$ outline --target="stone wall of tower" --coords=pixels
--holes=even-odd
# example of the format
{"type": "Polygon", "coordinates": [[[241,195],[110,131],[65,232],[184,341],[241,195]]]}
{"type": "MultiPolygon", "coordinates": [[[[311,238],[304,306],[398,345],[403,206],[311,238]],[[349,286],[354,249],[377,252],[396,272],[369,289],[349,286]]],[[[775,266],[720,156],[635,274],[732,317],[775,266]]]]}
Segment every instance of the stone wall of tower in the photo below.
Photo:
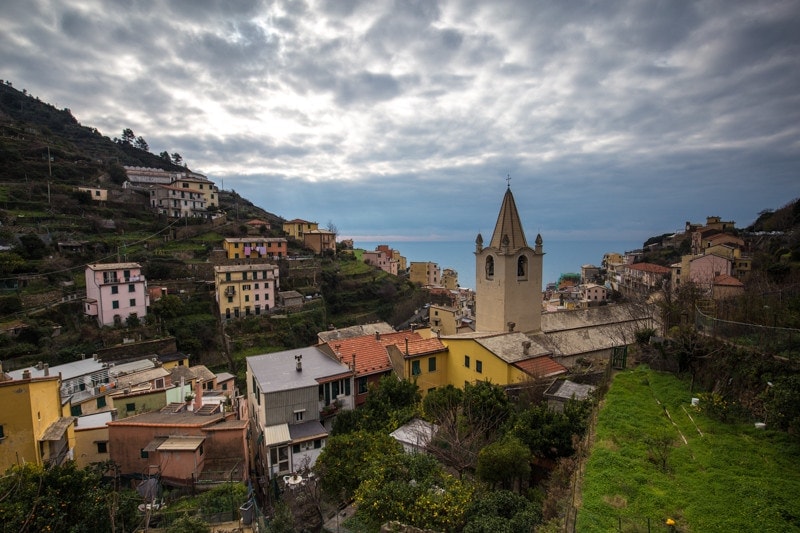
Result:
{"type": "Polygon", "coordinates": [[[513,330],[528,333],[535,333],[541,331],[542,291],[542,276],[543,254],[527,247],[512,251],[504,251],[493,248],[485,248],[476,252],[476,330],[483,332],[507,332],[510,328],[510,323],[514,323],[513,330]],[[493,262],[493,271],[491,275],[487,270],[487,260],[493,262]],[[524,258],[524,272],[520,275],[520,258],[524,258]]]}

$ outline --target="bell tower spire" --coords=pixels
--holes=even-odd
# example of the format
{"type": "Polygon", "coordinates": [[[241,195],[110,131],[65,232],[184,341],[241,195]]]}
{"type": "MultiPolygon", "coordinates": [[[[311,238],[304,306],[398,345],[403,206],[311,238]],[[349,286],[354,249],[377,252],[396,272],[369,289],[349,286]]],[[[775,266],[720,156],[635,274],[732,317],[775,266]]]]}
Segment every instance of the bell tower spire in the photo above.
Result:
{"type": "Polygon", "coordinates": [[[537,235],[535,248],[529,248],[509,181],[490,242],[485,248],[479,234],[475,253],[476,257],[476,327],[477,331],[496,332],[519,331],[527,333],[536,333],[541,331],[543,249],[541,236],[537,235]]]}

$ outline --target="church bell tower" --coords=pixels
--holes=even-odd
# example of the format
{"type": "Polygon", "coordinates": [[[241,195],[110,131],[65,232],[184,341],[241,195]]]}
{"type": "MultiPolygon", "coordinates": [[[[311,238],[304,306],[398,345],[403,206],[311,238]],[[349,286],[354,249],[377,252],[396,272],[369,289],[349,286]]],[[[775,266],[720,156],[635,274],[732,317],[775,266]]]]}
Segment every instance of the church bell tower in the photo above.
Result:
{"type": "Polygon", "coordinates": [[[543,250],[541,235],[537,235],[534,249],[528,246],[513,196],[509,186],[503,200],[491,240],[486,248],[480,233],[476,239],[476,330],[480,332],[510,332],[537,333],[541,332],[543,250]]]}

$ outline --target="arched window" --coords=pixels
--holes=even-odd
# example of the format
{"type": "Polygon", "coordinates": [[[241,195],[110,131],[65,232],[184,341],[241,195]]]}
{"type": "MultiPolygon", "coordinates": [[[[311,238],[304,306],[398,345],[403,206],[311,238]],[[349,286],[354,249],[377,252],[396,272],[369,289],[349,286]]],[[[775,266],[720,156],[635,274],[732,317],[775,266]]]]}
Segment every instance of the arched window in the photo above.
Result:
{"type": "Polygon", "coordinates": [[[485,266],[486,274],[487,279],[491,279],[493,277],[494,273],[494,260],[492,256],[488,256],[486,260],[485,266]]]}
{"type": "Polygon", "coordinates": [[[528,266],[527,262],[527,258],[523,255],[518,258],[517,271],[517,278],[523,278],[527,277],[528,266]]]}

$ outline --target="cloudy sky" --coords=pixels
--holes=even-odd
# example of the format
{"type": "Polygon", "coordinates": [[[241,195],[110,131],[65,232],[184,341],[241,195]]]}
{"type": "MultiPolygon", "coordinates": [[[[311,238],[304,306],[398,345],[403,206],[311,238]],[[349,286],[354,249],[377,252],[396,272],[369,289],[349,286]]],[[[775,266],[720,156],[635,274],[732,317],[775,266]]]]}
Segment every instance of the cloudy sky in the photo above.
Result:
{"type": "Polygon", "coordinates": [[[335,224],[341,235],[367,240],[460,240],[491,232],[504,190],[509,180],[527,231],[558,240],[614,239],[639,241],[717,215],[745,227],[764,209],[779,207],[800,196],[800,5],[799,1],[718,0],[536,1],[528,0],[334,0],[218,1],[4,0],[0,15],[1,78],[58,107],[69,107],[80,122],[114,138],[126,127],[147,139],[152,152],[179,152],[190,167],[277,215],[335,224]]]}

